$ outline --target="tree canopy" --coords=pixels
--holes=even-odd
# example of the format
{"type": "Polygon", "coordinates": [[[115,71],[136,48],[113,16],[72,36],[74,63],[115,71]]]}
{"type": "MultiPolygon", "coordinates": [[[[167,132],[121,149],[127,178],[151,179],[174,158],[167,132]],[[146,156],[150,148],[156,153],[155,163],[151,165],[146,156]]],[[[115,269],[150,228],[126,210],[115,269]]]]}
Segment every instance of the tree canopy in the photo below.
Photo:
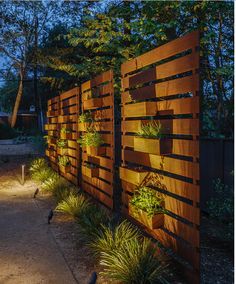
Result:
{"type": "MultiPolygon", "coordinates": [[[[234,31],[233,27],[234,20],[233,13],[234,3],[230,1],[103,1],[61,1],[54,5],[52,1],[34,1],[10,2],[11,9],[20,6],[23,12],[28,13],[30,17],[38,17],[43,32],[38,31],[39,35],[37,51],[35,51],[34,36],[30,43],[25,54],[30,65],[26,68],[25,79],[33,78],[32,67],[36,61],[38,70],[38,91],[44,106],[47,99],[82,82],[103,71],[113,68],[117,78],[119,78],[120,64],[125,61],[163,44],[173,39],[199,28],[201,32],[201,73],[203,124],[202,135],[214,137],[233,137],[233,80],[234,48],[233,39],[234,31]],[[46,20],[39,16],[48,11],[46,20]]],[[[7,22],[13,31],[18,33],[26,29],[27,33],[35,32],[34,25],[29,23],[18,13],[13,17],[8,15],[6,7],[10,1],[1,1],[0,6],[1,25],[7,22]]],[[[19,85],[19,70],[15,69],[6,78],[14,77],[16,81],[6,81],[0,90],[1,97],[0,106],[5,109],[10,109],[6,102],[11,102],[12,109],[13,92],[9,90],[19,85]]],[[[21,36],[16,37],[17,44],[8,38],[2,30],[0,36],[3,42],[0,47],[0,53],[6,56],[6,52],[13,54],[10,48],[19,46],[21,36]]],[[[29,88],[23,88],[23,97],[33,95],[29,88]]],[[[14,65],[14,59],[9,57],[7,63],[8,67],[14,65]]],[[[23,98],[20,107],[24,108],[25,104],[23,98]]]]}

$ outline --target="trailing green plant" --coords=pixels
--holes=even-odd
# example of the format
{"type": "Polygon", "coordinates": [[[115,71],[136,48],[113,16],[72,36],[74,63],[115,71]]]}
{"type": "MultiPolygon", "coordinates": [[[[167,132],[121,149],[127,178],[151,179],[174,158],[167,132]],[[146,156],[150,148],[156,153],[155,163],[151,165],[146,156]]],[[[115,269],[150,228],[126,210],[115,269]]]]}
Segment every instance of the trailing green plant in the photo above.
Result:
{"type": "Polygon", "coordinates": [[[148,138],[156,138],[160,139],[162,136],[162,127],[161,123],[153,120],[150,121],[150,122],[143,124],[145,123],[142,123],[141,128],[141,130],[137,132],[137,135],[141,137],[148,138]]]}
{"type": "Polygon", "coordinates": [[[31,162],[29,170],[32,175],[35,172],[40,171],[45,168],[48,168],[48,164],[46,160],[43,158],[39,158],[35,159],[31,162]]]}
{"type": "Polygon", "coordinates": [[[68,141],[64,139],[58,139],[56,143],[59,148],[67,148],[68,144],[68,141]]]}
{"type": "Polygon", "coordinates": [[[85,198],[83,194],[76,195],[72,193],[63,200],[59,202],[56,208],[56,211],[63,212],[68,214],[75,218],[78,218],[85,211],[87,210],[90,205],[89,201],[85,198]]]}
{"type": "Polygon", "coordinates": [[[90,131],[81,136],[81,138],[76,141],[83,147],[86,146],[91,146],[98,147],[104,143],[103,139],[102,138],[101,134],[94,130],[90,130],[90,131]]]}
{"type": "Polygon", "coordinates": [[[126,220],[118,224],[110,224],[106,226],[102,225],[99,237],[95,238],[93,242],[91,242],[90,247],[96,255],[100,255],[103,251],[108,253],[111,251],[116,250],[120,250],[122,246],[128,242],[132,241],[135,237],[136,238],[140,237],[140,234],[137,228],[132,225],[131,223],[126,220]]]}
{"type": "Polygon", "coordinates": [[[65,167],[71,165],[71,164],[70,160],[68,156],[59,156],[58,158],[58,162],[59,166],[64,166],[65,167]]]}
{"type": "Polygon", "coordinates": [[[91,112],[89,111],[90,112],[85,112],[80,115],[78,119],[79,123],[91,123],[93,122],[93,118],[91,112]]]}
{"type": "Polygon", "coordinates": [[[65,134],[70,133],[73,131],[71,129],[64,127],[63,126],[60,130],[60,133],[64,133],[65,134]]]}
{"type": "Polygon", "coordinates": [[[103,275],[114,281],[118,281],[118,283],[137,284],[168,283],[165,276],[167,273],[168,266],[165,264],[161,258],[157,256],[157,249],[153,245],[149,239],[145,238],[141,240],[137,238],[132,238],[131,241],[125,242],[123,244],[120,248],[102,252],[101,257],[100,263],[104,270],[100,273],[103,275]]]}
{"type": "Polygon", "coordinates": [[[152,188],[145,186],[140,186],[135,190],[134,194],[130,200],[130,203],[138,213],[138,210],[142,210],[146,212],[149,217],[151,217],[157,214],[165,213],[165,209],[163,207],[164,197],[156,192],[152,188]]]}

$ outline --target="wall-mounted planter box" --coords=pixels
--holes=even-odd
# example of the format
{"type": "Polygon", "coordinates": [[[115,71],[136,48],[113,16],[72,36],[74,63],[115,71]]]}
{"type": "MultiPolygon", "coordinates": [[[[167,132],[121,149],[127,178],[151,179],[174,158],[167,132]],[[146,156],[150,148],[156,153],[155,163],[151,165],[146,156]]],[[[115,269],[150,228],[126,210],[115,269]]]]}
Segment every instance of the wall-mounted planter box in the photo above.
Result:
{"type": "Polygon", "coordinates": [[[68,140],[72,139],[72,133],[60,133],[60,138],[63,139],[68,140]]]}
{"type": "Polygon", "coordinates": [[[59,155],[63,155],[67,154],[67,148],[57,148],[57,154],[59,155]]]}
{"type": "Polygon", "coordinates": [[[171,154],[172,152],[172,141],[169,139],[157,139],[138,137],[134,137],[134,151],[135,151],[152,154],[157,155],[162,155],[171,154]]]}
{"type": "Polygon", "coordinates": [[[62,173],[66,173],[70,172],[71,166],[72,165],[63,166],[59,165],[59,168],[62,173]]]}
{"type": "Polygon", "coordinates": [[[140,209],[136,210],[133,208],[135,207],[130,204],[129,205],[129,212],[130,216],[131,216],[139,222],[148,228],[152,230],[154,229],[158,229],[164,225],[164,214],[157,214],[153,216],[150,217],[146,212],[140,209]]]}
{"type": "Polygon", "coordinates": [[[90,98],[92,99],[85,100],[84,103],[84,109],[93,109],[102,107],[102,98],[90,98]]]}
{"type": "Polygon", "coordinates": [[[89,128],[90,123],[79,123],[78,126],[78,130],[81,131],[87,131],[88,126],[89,128]]]}
{"type": "Polygon", "coordinates": [[[120,178],[125,181],[133,184],[138,185],[142,182],[147,175],[149,171],[137,169],[126,168],[124,167],[120,167],[120,178]]]}
{"type": "Polygon", "coordinates": [[[93,156],[104,156],[106,153],[106,148],[104,147],[98,147],[90,146],[86,146],[86,151],[88,155],[93,156]]]}
{"type": "Polygon", "coordinates": [[[84,166],[82,166],[82,174],[90,178],[94,177],[98,177],[99,175],[99,168],[91,168],[84,166]]]}

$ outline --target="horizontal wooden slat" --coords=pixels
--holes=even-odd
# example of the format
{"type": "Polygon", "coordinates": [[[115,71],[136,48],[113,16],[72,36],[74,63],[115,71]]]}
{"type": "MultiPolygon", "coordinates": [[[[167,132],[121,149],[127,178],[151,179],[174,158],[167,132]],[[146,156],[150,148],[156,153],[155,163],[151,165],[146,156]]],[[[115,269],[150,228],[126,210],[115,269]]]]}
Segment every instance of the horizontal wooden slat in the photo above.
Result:
{"type": "Polygon", "coordinates": [[[125,117],[134,117],[151,116],[155,116],[159,114],[177,115],[186,114],[199,113],[199,97],[191,97],[189,98],[185,98],[169,100],[158,102],[142,102],[134,104],[128,104],[123,106],[122,109],[122,116],[125,117]]]}
{"type": "Polygon", "coordinates": [[[79,95],[79,87],[74,87],[76,88],[71,89],[68,91],[61,94],[60,95],[60,100],[64,100],[77,95],[78,93],[79,95]]]}
{"type": "Polygon", "coordinates": [[[78,99],[76,95],[75,97],[70,98],[63,101],[61,101],[61,108],[63,108],[71,106],[76,104],[78,99]]]}
{"type": "Polygon", "coordinates": [[[133,163],[139,164],[156,169],[160,169],[160,165],[164,162],[164,171],[170,172],[170,173],[183,176],[188,178],[192,178],[199,179],[199,167],[197,163],[166,157],[163,158],[160,156],[149,154],[127,150],[122,150],[122,160],[125,161],[133,163]]]}
{"type": "Polygon", "coordinates": [[[94,187],[90,185],[85,182],[82,182],[83,189],[87,192],[94,198],[98,200],[102,203],[106,205],[108,207],[112,209],[113,207],[113,201],[111,197],[110,197],[98,190],[94,187]]]}
{"type": "Polygon", "coordinates": [[[58,123],[68,123],[77,122],[77,115],[73,114],[75,115],[69,115],[61,116],[63,115],[58,116],[58,123]]]}
{"type": "Polygon", "coordinates": [[[113,188],[111,184],[110,186],[110,184],[103,181],[95,177],[91,178],[87,177],[88,176],[83,176],[83,180],[88,183],[89,183],[95,187],[96,187],[107,194],[111,196],[113,195],[113,188]]]}
{"type": "Polygon", "coordinates": [[[89,156],[85,153],[82,153],[82,159],[83,161],[87,161],[101,166],[102,167],[112,170],[113,166],[113,161],[110,159],[103,157],[95,157],[89,156]]]}
{"type": "Polygon", "coordinates": [[[142,100],[154,98],[166,97],[175,95],[189,93],[187,92],[199,91],[199,75],[198,74],[185,77],[167,81],[147,86],[132,90],[127,91],[121,94],[121,99],[123,104],[137,100],[142,100]]]}
{"type": "Polygon", "coordinates": [[[122,79],[122,86],[123,90],[128,89],[126,88],[134,87],[137,85],[143,84],[148,82],[162,79],[187,72],[199,68],[199,57],[197,53],[193,53],[177,59],[171,61],[157,66],[130,76],[126,77],[122,79]]]}
{"type": "MultiPolygon", "coordinates": [[[[187,135],[199,135],[199,120],[197,119],[163,119],[161,120],[156,120],[156,121],[161,123],[162,127],[162,133],[165,134],[187,135]]],[[[126,120],[121,122],[121,129],[125,134],[125,132],[136,133],[141,130],[142,124],[144,124],[150,122],[150,120],[134,120],[130,121],[126,120]]]]}
{"type": "Polygon", "coordinates": [[[155,62],[162,60],[189,49],[192,49],[199,45],[199,34],[198,30],[188,34],[175,40],[165,44],[150,51],[144,54],[139,56],[132,60],[126,62],[121,65],[121,73],[123,76],[126,74],[149,65],[155,62]]]}

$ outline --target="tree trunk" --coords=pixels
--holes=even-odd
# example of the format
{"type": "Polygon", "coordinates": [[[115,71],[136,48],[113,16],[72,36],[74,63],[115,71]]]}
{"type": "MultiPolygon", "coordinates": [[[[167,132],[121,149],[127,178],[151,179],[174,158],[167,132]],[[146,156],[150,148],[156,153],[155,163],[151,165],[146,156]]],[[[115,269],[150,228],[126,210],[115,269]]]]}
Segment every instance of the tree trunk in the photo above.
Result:
{"type": "Polygon", "coordinates": [[[24,72],[22,68],[20,71],[20,78],[18,90],[16,98],[14,107],[11,118],[11,127],[14,128],[16,123],[17,117],[17,115],[18,111],[22,96],[23,92],[23,84],[24,72]]]}

